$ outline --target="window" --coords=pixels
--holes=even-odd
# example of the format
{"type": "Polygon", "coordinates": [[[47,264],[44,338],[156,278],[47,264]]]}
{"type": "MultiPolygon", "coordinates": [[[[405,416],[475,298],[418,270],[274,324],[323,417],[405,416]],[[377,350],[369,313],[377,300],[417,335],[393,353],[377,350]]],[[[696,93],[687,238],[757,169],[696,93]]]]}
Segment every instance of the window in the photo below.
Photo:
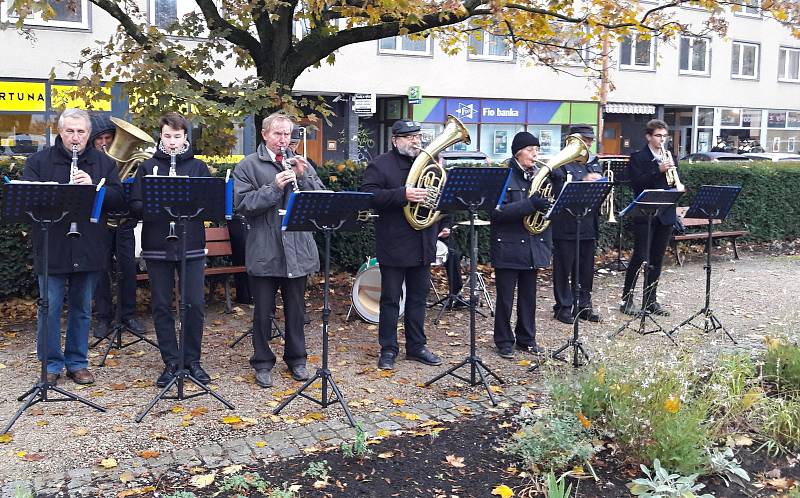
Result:
{"type": "Polygon", "coordinates": [[[551,23],[553,34],[552,38],[543,39],[544,44],[538,50],[539,57],[545,61],[549,61],[556,65],[581,66],[586,66],[589,62],[589,51],[586,40],[588,38],[586,26],[576,24],[556,21],[551,23]]]}
{"type": "Polygon", "coordinates": [[[800,82],[800,49],[782,47],[779,49],[778,72],[778,77],[779,81],[796,82],[800,82]]]}
{"type": "Polygon", "coordinates": [[[46,122],[44,113],[28,113],[20,114],[0,113],[0,155],[29,154],[41,151],[46,145],[46,122]]]}
{"type": "Polygon", "coordinates": [[[735,15],[741,16],[756,17],[761,17],[760,0],[744,0],[742,5],[738,6],[738,10],[734,11],[735,15]]]}
{"type": "MultiPolygon", "coordinates": [[[[185,17],[191,14],[197,14],[202,18],[202,13],[198,5],[194,0],[149,0],[149,20],[150,24],[162,30],[169,31],[175,31],[171,27],[174,23],[183,21],[185,17]]],[[[208,33],[207,28],[203,21],[201,31],[195,34],[190,34],[185,36],[207,37],[208,33]]],[[[214,0],[214,3],[219,9],[220,1],[214,0]]]]}
{"type": "MultiPolygon", "coordinates": [[[[27,17],[25,21],[25,25],[83,29],[89,29],[89,5],[88,0],[46,0],[46,4],[52,9],[52,17],[44,20],[41,13],[32,14],[27,17]]],[[[19,17],[13,9],[13,2],[0,2],[0,22],[15,22],[19,17]]]]}
{"type": "Polygon", "coordinates": [[[468,58],[472,59],[489,60],[509,61],[513,60],[513,54],[505,38],[485,31],[481,31],[476,33],[470,33],[469,42],[468,58]]]}
{"type": "Polygon", "coordinates": [[[430,36],[423,38],[412,38],[408,36],[395,36],[379,40],[379,53],[386,54],[417,55],[428,56],[432,56],[432,45],[430,36]]]}
{"type": "Polygon", "coordinates": [[[680,44],[680,66],[680,74],[706,75],[710,75],[710,40],[705,38],[697,38],[681,37],[680,44]]]}
{"type": "Polygon", "coordinates": [[[625,37],[620,44],[620,67],[625,69],[648,70],[655,70],[655,57],[654,40],[648,36],[639,34],[635,38],[631,37],[625,37]]]}
{"type": "Polygon", "coordinates": [[[757,79],[759,72],[759,44],[740,42],[733,42],[732,49],[731,78],[750,79],[757,79]]]}

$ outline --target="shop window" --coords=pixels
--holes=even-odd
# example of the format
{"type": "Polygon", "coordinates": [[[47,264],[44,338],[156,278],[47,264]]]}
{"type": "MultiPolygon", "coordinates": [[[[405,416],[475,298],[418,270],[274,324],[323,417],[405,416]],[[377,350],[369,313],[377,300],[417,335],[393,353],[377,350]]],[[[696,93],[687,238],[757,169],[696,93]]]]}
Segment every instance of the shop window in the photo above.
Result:
{"type": "Polygon", "coordinates": [[[432,56],[432,38],[429,36],[422,38],[413,38],[409,36],[396,36],[385,38],[379,40],[379,53],[384,54],[412,55],[425,56],[432,56]]]}
{"type": "MultiPolygon", "coordinates": [[[[46,5],[51,9],[49,13],[46,17],[40,13],[32,14],[26,17],[25,24],[31,26],[41,26],[80,29],[89,29],[89,4],[88,0],[45,0],[46,5]]],[[[19,18],[13,8],[13,2],[0,2],[0,22],[16,22],[19,18]]]]}
{"type": "Polygon", "coordinates": [[[655,70],[655,44],[653,38],[643,35],[636,35],[635,37],[627,36],[620,43],[620,67],[624,69],[649,70],[655,70]]]}
{"type": "Polygon", "coordinates": [[[29,154],[38,152],[48,145],[46,136],[47,124],[44,114],[10,114],[2,113],[0,117],[0,154],[4,155],[21,154],[29,154]]]}
{"type": "Polygon", "coordinates": [[[679,74],[702,75],[710,75],[710,40],[705,38],[681,37],[680,41],[679,60],[679,74]]]}
{"type": "Polygon", "coordinates": [[[778,72],[778,77],[779,81],[794,82],[800,82],[800,49],[782,47],[779,49],[778,72]]]}
{"type": "Polygon", "coordinates": [[[714,108],[698,108],[698,117],[697,121],[699,126],[706,126],[711,127],[714,123],[714,108]]]}
{"type": "Polygon", "coordinates": [[[741,42],[733,42],[732,49],[731,77],[741,79],[757,79],[759,71],[759,58],[760,48],[758,44],[741,42]]]}
{"type": "Polygon", "coordinates": [[[512,156],[511,149],[511,145],[514,135],[525,128],[520,124],[482,124],[480,132],[480,141],[481,145],[480,150],[486,154],[488,158],[494,162],[500,162],[512,156]]]}
{"type": "Polygon", "coordinates": [[[502,61],[513,61],[513,54],[505,37],[496,35],[488,32],[484,30],[479,32],[470,34],[468,56],[469,59],[502,61]]]}
{"type": "Polygon", "coordinates": [[[568,132],[568,126],[556,125],[528,125],[528,132],[539,138],[540,144],[540,150],[539,159],[544,159],[552,156],[562,149],[561,145],[562,139],[568,132]]]}

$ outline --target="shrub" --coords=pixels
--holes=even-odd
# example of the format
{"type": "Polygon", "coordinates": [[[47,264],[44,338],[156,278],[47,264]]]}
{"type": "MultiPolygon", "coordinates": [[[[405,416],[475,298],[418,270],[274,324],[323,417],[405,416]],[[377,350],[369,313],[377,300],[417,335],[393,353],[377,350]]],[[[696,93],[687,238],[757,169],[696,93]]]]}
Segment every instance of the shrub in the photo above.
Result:
{"type": "Polygon", "coordinates": [[[763,371],[765,380],[774,384],[778,390],[791,396],[800,396],[800,347],[778,339],[768,339],[767,348],[764,361],[763,371]]]}

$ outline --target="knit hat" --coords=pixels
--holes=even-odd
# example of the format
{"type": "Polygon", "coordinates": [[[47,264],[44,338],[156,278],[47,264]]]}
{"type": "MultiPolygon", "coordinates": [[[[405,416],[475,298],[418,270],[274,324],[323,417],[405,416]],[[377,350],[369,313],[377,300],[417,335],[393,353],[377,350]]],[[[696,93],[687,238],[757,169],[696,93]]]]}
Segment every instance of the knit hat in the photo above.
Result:
{"type": "Polygon", "coordinates": [[[116,129],[115,125],[111,122],[110,117],[104,114],[96,113],[90,113],[91,132],[88,143],[91,145],[95,138],[104,133],[109,132],[115,135],[116,129]]]}
{"type": "Polygon", "coordinates": [[[516,134],[513,139],[511,147],[512,155],[516,155],[518,151],[526,147],[531,146],[539,146],[540,143],[537,137],[528,132],[523,131],[516,134]]]}

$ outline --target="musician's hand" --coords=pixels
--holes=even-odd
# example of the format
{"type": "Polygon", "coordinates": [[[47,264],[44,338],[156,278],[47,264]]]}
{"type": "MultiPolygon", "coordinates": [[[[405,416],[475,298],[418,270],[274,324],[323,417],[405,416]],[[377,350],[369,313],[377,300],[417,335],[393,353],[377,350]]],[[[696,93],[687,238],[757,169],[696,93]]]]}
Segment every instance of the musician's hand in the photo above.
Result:
{"type": "Polygon", "coordinates": [[[309,164],[305,157],[298,155],[292,157],[286,160],[291,166],[292,170],[294,170],[297,176],[302,176],[305,172],[309,164]]]}
{"type": "Polygon", "coordinates": [[[93,184],[92,180],[88,173],[82,170],[78,170],[77,174],[74,177],[74,184],[82,184],[84,185],[89,184],[93,184]]]}
{"type": "Polygon", "coordinates": [[[296,181],[296,177],[295,173],[291,170],[287,170],[277,173],[275,181],[279,188],[283,189],[286,185],[296,181]]]}
{"type": "Polygon", "coordinates": [[[667,160],[659,164],[659,172],[664,173],[672,167],[674,166],[671,160],[667,160]]]}
{"type": "Polygon", "coordinates": [[[450,233],[450,229],[449,228],[445,228],[441,230],[437,237],[440,238],[445,238],[449,237],[450,233]]]}
{"type": "Polygon", "coordinates": [[[406,187],[406,199],[410,202],[421,202],[425,199],[427,194],[427,190],[423,188],[406,187]]]}
{"type": "Polygon", "coordinates": [[[529,196],[529,201],[533,209],[537,211],[543,212],[547,212],[551,205],[550,201],[546,198],[539,195],[535,195],[530,197],[529,196]]]}
{"type": "Polygon", "coordinates": [[[602,178],[602,175],[598,173],[594,172],[590,172],[584,177],[584,181],[594,181],[598,180],[602,178]]]}

